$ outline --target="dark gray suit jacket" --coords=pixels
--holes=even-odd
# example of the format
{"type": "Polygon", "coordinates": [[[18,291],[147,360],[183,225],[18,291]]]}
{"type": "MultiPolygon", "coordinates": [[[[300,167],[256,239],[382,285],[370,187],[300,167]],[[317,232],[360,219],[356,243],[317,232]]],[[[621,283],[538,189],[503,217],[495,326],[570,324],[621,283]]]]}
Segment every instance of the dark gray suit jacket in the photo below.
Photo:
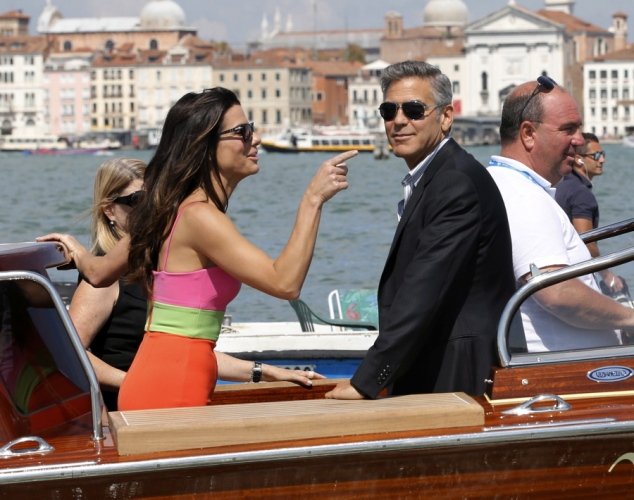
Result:
{"type": "Polygon", "coordinates": [[[379,336],[351,380],[352,385],[366,397],[375,398],[381,390],[387,387],[395,394],[463,391],[472,395],[482,394],[492,365],[497,363],[496,338],[497,324],[504,306],[515,290],[510,236],[504,203],[494,181],[484,167],[451,138],[438,152],[414,190],[398,225],[380,281],[378,292],[379,314],[379,336]]]}

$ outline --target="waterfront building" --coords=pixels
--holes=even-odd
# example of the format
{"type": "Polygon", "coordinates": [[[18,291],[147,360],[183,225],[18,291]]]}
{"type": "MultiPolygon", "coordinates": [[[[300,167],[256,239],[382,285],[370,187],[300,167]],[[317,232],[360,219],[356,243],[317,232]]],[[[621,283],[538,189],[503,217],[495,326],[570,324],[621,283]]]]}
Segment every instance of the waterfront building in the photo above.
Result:
{"type": "Polygon", "coordinates": [[[389,63],[382,60],[376,60],[360,68],[358,72],[349,82],[348,105],[350,119],[349,120],[352,125],[358,128],[376,129],[381,128],[382,124],[378,109],[383,99],[382,91],[380,85],[380,76],[382,71],[389,63]]]}
{"type": "Polygon", "coordinates": [[[306,126],[312,124],[312,71],[308,65],[292,58],[284,58],[272,51],[253,54],[247,59],[235,61],[231,60],[218,61],[214,63],[214,85],[222,86],[230,89],[237,94],[249,120],[255,122],[257,127],[263,131],[277,129],[290,126],[306,126]]]}
{"type": "Polygon", "coordinates": [[[585,91],[584,96],[584,130],[594,133],[603,139],[615,139],[634,132],[634,43],[625,48],[596,58],[585,63],[583,70],[585,91]]]}
{"type": "Polygon", "coordinates": [[[73,51],[75,52],[51,52],[44,64],[44,106],[48,130],[52,135],[71,138],[88,133],[91,129],[90,113],[91,99],[91,64],[93,56],[92,52],[73,51]]]}
{"type": "Polygon", "coordinates": [[[0,14],[0,36],[24,36],[28,35],[28,29],[30,18],[30,16],[26,15],[19,9],[0,14]]]}
{"type": "Polygon", "coordinates": [[[37,29],[38,33],[56,41],[62,51],[72,51],[79,48],[97,51],[111,51],[130,44],[141,49],[164,50],[175,45],[179,39],[188,34],[196,35],[196,28],[186,26],[185,11],[173,0],[148,0],[138,17],[65,18],[60,10],[52,4],[52,0],[46,0],[46,4],[38,19],[37,29]]]}
{"type": "Polygon", "coordinates": [[[51,48],[51,41],[42,36],[5,36],[0,38],[0,135],[32,136],[32,137],[44,135],[48,130],[48,126],[46,118],[45,93],[43,85],[44,62],[51,48]]]}
{"type": "Polygon", "coordinates": [[[397,12],[392,11],[385,14],[383,36],[381,40],[380,58],[391,63],[409,59],[414,60],[426,60],[430,57],[461,53],[463,49],[464,37],[463,31],[468,21],[468,9],[462,0],[429,0],[424,9],[422,25],[412,28],[404,28],[402,15],[397,12]]]}
{"type": "Polygon", "coordinates": [[[349,82],[358,72],[363,65],[359,62],[337,61],[307,61],[312,73],[312,115],[313,123],[317,125],[346,125],[350,123],[348,110],[349,82]]]}
{"type": "Polygon", "coordinates": [[[211,86],[214,78],[212,65],[215,52],[215,48],[212,44],[192,35],[187,35],[179,40],[177,44],[164,52],[147,50],[140,51],[135,72],[136,77],[133,83],[136,87],[137,109],[136,128],[140,130],[147,129],[161,129],[167,113],[180,97],[189,92],[198,92],[211,86]]]}

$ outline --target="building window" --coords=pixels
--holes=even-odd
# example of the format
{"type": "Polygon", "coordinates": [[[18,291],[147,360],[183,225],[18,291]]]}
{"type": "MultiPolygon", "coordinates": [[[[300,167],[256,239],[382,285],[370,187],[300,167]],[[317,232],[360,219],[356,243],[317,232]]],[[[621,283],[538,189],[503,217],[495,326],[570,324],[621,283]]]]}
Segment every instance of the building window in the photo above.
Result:
{"type": "Polygon", "coordinates": [[[487,91],[488,89],[488,75],[486,72],[482,72],[481,77],[481,91],[487,91]]]}
{"type": "Polygon", "coordinates": [[[109,52],[113,50],[115,45],[113,41],[111,40],[107,40],[105,44],[105,50],[109,52]]]}
{"type": "Polygon", "coordinates": [[[67,52],[72,50],[72,42],[70,41],[65,41],[63,44],[63,50],[67,52]]]}
{"type": "Polygon", "coordinates": [[[236,82],[238,81],[238,75],[239,74],[235,73],[233,75],[233,81],[236,82]]]}
{"type": "Polygon", "coordinates": [[[250,81],[248,82],[252,81],[252,75],[253,74],[249,73],[247,75],[247,81],[250,81]]]}
{"type": "Polygon", "coordinates": [[[593,80],[596,79],[596,70],[590,70],[588,74],[589,75],[589,79],[593,80]]]}
{"type": "Polygon", "coordinates": [[[265,125],[268,123],[267,114],[267,110],[262,110],[262,115],[261,113],[262,119],[262,124],[265,125]]]}
{"type": "Polygon", "coordinates": [[[158,41],[155,39],[151,39],[149,42],[149,46],[150,50],[157,50],[159,46],[158,41]]]}
{"type": "Polygon", "coordinates": [[[225,76],[224,74],[220,74],[219,78],[220,82],[224,82],[225,80],[225,76]]]}
{"type": "Polygon", "coordinates": [[[267,97],[267,93],[266,89],[261,89],[261,97],[262,99],[266,99],[267,97]]]}
{"type": "Polygon", "coordinates": [[[275,92],[275,96],[278,98],[282,97],[281,96],[281,91],[280,89],[276,89],[275,92]]]}
{"type": "Polygon", "coordinates": [[[261,73],[261,81],[266,81],[266,73],[261,73]]]}
{"type": "Polygon", "coordinates": [[[460,82],[458,81],[453,81],[452,84],[452,90],[453,94],[459,94],[460,92],[460,82]]]}
{"type": "Polygon", "coordinates": [[[276,81],[280,81],[281,77],[280,73],[276,73],[275,76],[276,81]]]}

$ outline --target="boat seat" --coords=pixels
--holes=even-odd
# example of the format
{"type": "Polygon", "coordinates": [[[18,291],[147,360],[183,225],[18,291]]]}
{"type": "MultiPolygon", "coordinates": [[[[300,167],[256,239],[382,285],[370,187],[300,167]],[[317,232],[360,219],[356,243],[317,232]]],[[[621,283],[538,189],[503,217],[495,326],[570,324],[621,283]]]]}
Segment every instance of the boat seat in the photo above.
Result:
{"type": "Polygon", "coordinates": [[[290,441],[378,433],[485,425],[483,407],[465,393],[440,393],[401,396],[382,399],[349,401],[322,399],[237,404],[184,408],[109,412],[110,429],[120,455],[280,441],[290,441]]]}
{"type": "Polygon", "coordinates": [[[370,288],[353,288],[351,289],[336,289],[331,291],[328,296],[329,315],[331,319],[359,321],[363,321],[371,323],[375,325],[374,329],[378,329],[378,307],[377,290],[370,288]]]}
{"type": "Polygon", "coordinates": [[[290,300],[289,303],[294,310],[298,318],[301,328],[303,332],[315,332],[315,324],[327,325],[350,329],[373,330],[377,330],[376,324],[369,322],[344,319],[340,320],[336,319],[324,319],[313,311],[305,302],[300,299],[290,300]]]}

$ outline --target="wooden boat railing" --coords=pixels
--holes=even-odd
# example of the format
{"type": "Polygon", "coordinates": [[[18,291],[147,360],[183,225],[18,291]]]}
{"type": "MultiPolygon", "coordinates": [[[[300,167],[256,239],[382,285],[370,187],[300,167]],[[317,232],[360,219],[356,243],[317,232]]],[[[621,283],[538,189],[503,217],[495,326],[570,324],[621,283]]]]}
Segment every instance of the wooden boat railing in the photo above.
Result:
{"type": "Polygon", "coordinates": [[[634,231],[634,218],[628,219],[604,226],[585,232],[580,235],[585,244],[606,239],[624,234],[628,232],[634,231]]]}
{"type": "Polygon", "coordinates": [[[103,440],[101,394],[99,385],[94,371],[85,350],[82,345],[73,323],[61,298],[50,281],[45,277],[33,271],[1,271],[0,276],[0,282],[25,282],[39,286],[47,294],[46,301],[50,300],[62,323],[63,329],[67,334],[80,365],[84,372],[90,388],[90,400],[92,420],[92,440],[103,440]]]}
{"type": "Polygon", "coordinates": [[[525,353],[511,355],[509,348],[509,336],[514,318],[522,303],[534,293],[548,286],[567,280],[629,262],[634,260],[634,247],[633,247],[552,271],[534,275],[526,284],[519,288],[511,298],[504,309],[498,325],[497,339],[499,359],[502,367],[552,363],[575,360],[590,360],[609,357],[634,356],[634,345],[625,345],[613,347],[553,352],[525,353]]]}

